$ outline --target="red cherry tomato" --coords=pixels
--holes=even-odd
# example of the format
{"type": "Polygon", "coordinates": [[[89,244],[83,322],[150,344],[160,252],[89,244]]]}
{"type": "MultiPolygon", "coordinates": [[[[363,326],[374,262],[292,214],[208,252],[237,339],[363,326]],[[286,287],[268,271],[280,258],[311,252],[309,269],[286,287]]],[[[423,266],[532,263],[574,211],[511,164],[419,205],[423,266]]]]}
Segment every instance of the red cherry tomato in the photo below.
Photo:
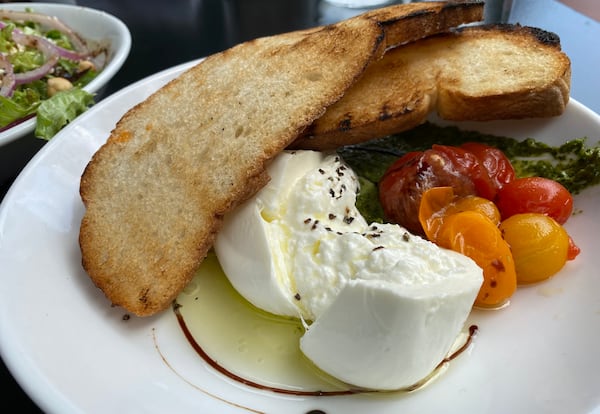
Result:
{"type": "Polygon", "coordinates": [[[379,198],[385,215],[388,220],[402,225],[410,231],[417,233],[421,232],[420,225],[414,214],[414,204],[419,205],[421,194],[416,185],[417,173],[419,166],[419,162],[422,157],[423,152],[409,152],[394,162],[385,173],[379,183],[379,198]]]}
{"type": "Polygon", "coordinates": [[[516,214],[525,213],[539,213],[548,215],[561,224],[565,223],[572,213],[573,207],[573,198],[569,191],[559,183],[553,180],[541,177],[527,177],[513,180],[502,187],[497,194],[496,203],[503,220],[516,214]]]}
{"type": "Polygon", "coordinates": [[[457,173],[467,177],[472,181],[475,187],[475,195],[492,200],[495,196],[496,190],[486,170],[483,166],[476,154],[472,152],[460,147],[440,145],[436,144],[432,146],[432,150],[444,155],[448,162],[452,164],[454,170],[457,173]]]}
{"type": "Polygon", "coordinates": [[[425,235],[418,217],[420,203],[423,192],[433,187],[452,186],[457,196],[476,195],[474,184],[470,177],[461,172],[467,168],[469,164],[458,165],[447,151],[439,151],[432,149],[422,152],[412,152],[406,154],[389,167],[379,183],[379,192],[380,202],[387,220],[401,225],[414,234],[425,235]]]}
{"type": "Polygon", "coordinates": [[[491,198],[485,197],[493,201],[497,193],[502,187],[515,179],[516,175],[512,164],[507,156],[500,149],[478,142],[468,142],[461,145],[462,148],[474,154],[479,160],[482,166],[487,173],[493,187],[493,194],[491,198]]]}
{"type": "Polygon", "coordinates": [[[579,254],[581,250],[575,243],[573,239],[569,236],[569,244],[567,254],[567,260],[574,260],[579,254]]]}

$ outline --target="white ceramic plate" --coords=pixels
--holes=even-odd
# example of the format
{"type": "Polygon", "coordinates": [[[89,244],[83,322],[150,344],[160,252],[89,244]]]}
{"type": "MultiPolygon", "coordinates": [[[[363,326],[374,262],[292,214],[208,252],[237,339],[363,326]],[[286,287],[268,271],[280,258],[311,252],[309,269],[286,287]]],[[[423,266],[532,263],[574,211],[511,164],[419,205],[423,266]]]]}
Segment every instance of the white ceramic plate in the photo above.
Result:
{"type": "MultiPolygon", "coordinates": [[[[7,365],[27,393],[48,413],[105,413],[109,412],[146,413],[230,413],[258,412],[302,414],[319,409],[326,413],[562,413],[591,413],[600,411],[600,277],[596,241],[600,226],[596,211],[600,201],[600,186],[589,189],[575,197],[577,211],[566,227],[582,249],[581,255],[554,278],[543,284],[519,289],[510,306],[500,311],[474,312],[469,320],[480,328],[473,346],[456,360],[442,376],[418,392],[383,396],[305,397],[285,396],[249,388],[220,375],[200,359],[182,334],[173,312],[167,311],[153,318],[123,320],[124,310],[112,307],[82,270],[77,238],[83,207],[78,194],[79,178],[86,164],[124,112],[186,68],[188,64],[159,73],[105,99],[67,127],[35,156],[10,188],[0,208],[0,351],[7,365]]],[[[475,125],[497,133],[518,137],[530,136],[553,143],[586,135],[594,145],[600,132],[600,117],[573,100],[561,118],[475,125]]]]}
{"type": "MultiPolygon", "coordinates": [[[[92,93],[98,93],[118,71],[124,63],[130,51],[131,45],[131,35],[125,24],[117,18],[105,12],[85,7],[65,4],[37,3],[1,3],[0,9],[15,10],[19,11],[29,8],[36,12],[57,17],[64,22],[85,39],[109,44],[109,60],[106,66],[84,89],[92,93]]],[[[0,133],[0,146],[32,133],[35,129],[36,120],[35,116],[0,133]]]]}

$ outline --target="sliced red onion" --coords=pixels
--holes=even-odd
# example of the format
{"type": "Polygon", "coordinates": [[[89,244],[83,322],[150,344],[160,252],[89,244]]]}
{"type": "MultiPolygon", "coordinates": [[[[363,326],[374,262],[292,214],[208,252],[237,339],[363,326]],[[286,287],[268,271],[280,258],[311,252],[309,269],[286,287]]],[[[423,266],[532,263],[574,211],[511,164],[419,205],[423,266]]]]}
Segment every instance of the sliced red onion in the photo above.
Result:
{"type": "Polygon", "coordinates": [[[42,52],[46,59],[45,63],[36,69],[26,72],[14,74],[16,85],[28,83],[43,77],[51,71],[58,61],[59,55],[54,44],[43,38],[37,36],[25,34],[19,31],[13,31],[12,36],[14,41],[19,44],[25,46],[34,47],[42,52]]]}
{"type": "Polygon", "coordinates": [[[2,53],[0,53],[0,67],[3,71],[2,84],[0,88],[0,95],[6,97],[10,97],[15,89],[16,83],[15,77],[12,65],[6,56],[2,53]]]}
{"type": "MultiPolygon", "coordinates": [[[[43,37],[34,35],[27,35],[18,29],[14,29],[12,33],[12,37],[14,41],[20,44],[28,45],[34,47],[34,39],[39,39],[36,41],[40,42],[45,43],[45,47],[54,49],[60,56],[68,59],[77,61],[85,59],[89,57],[89,52],[85,53],[86,54],[63,48],[53,43],[47,39],[43,37]],[[22,41],[17,40],[22,38],[22,41]],[[27,36],[27,39],[24,37],[27,36]]],[[[6,27],[6,24],[0,21],[0,29],[6,27]]]]}
{"type": "Polygon", "coordinates": [[[10,10],[0,10],[0,18],[24,22],[29,21],[41,24],[52,29],[55,29],[60,31],[68,36],[76,51],[82,54],[87,55],[89,52],[85,42],[80,38],[78,34],[56,17],[32,12],[22,12],[10,10]]]}
{"type": "MultiPolygon", "coordinates": [[[[35,13],[0,10],[0,17],[16,21],[31,21],[62,32],[68,35],[76,51],[69,50],[61,47],[44,37],[25,33],[18,29],[13,29],[11,35],[14,42],[22,46],[35,48],[42,52],[46,60],[43,65],[31,71],[20,73],[14,73],[14,69],[7,57],[3,55],[0,69],[4,69],[4,74],[0,92],[4,96],[11,96],[16,86],[22,84],[26,84],[44,77],[52,70],[61,57],[75,61],[79,61],[90,58],[95,59],[99,57],[90,52],[84,42],[67,26],[55,17],[35,13]]],[[[0,20],[0,30],[8,25],[0,20]]],[[[97,65],[98,68],[104,65],[97,65]]]]}
{"type": "Polygon", "coordinates": [[[25,84],[29,83],[42,78],[48,74],[54,67],[57,63],[59,58],[58,55],[54,54],[48,58],[44,64],[33,70],[27,72],[19,73],[14,74],[15,81],[16,85],[25,84]]]}

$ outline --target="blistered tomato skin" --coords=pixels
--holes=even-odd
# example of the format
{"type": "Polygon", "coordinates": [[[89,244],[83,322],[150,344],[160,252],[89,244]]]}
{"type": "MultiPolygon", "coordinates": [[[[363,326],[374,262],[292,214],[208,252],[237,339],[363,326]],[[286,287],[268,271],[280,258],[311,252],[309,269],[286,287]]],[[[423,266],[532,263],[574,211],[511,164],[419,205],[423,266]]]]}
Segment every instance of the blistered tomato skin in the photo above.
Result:
{"type": "Polygon", "coordinates": [[[515,264],[518,284],[527,284],[539,282],[548,279],[562,269],[568,259],[570,239],[564,228],[554,219],[544,214],[534,213],[527,213],[523,214],[516,214],[501,222],[499,227],[503,237],[510,246],[515,264]]]}
{"type": "Polygon", "coordinates": [[[419,208],[423,192],[431,188],[446,186],[452,187],[457,195],[476,195],[475,185],[471,177],[463,174],[465,166],[458,166],[446,151],[439,151],[431,149],[423,152],[414,152],[408,153],[389,167],[379,183],[379,192],[380,202],[387,220],[401,225],[414,234],[424,235],[423,229],[418,218],[419,208]]]}
{"type": "Polygon", "coordinates": [[[502,150],[479,142],[468,142],[461,145],[462,148],[474,154],[479,160],[482,166],[487,173],[493,187],[493,194],[487,199],[494,200],[497,193],[502,187],[515,179],[516,175],[511,162],[502,150]]]}
{"type": "Polygon", "coordinates": [[[538,213],[550,216],[560,224],[564,224],[573,212],[573,198],[569,191],[559,183],[553,180],[541,177],[527,177],[525,178],[518,178],[507,184],[499,191],[495,201],[501,213],[502,219],[506,219],[516,214],[529,213],[538,213]]]}
{"type": "Polygon", "coordinates": [[[378,185],[380,202],[386,217],[389,221],[400,224],[415,234],[422,234],[422,228],[416,219],[415,208],[420,203],[421,193],[417,185],[417,177],[420,159],[422,158],[422,152],[409,152],[392,164],[385,173],[378,185]]]}
{"type": "Polygon", "coordinates": [[[475,191],[473,194],[489,199],[493,199],[496,193],[494,186],[487,172],[484,168],[478,157],[472,152],[460,147],[440,145],[433,145],[431,150],[443,155],[452,166],[452,169],[461,175],[469,178],[473,183],[475,191]]]}

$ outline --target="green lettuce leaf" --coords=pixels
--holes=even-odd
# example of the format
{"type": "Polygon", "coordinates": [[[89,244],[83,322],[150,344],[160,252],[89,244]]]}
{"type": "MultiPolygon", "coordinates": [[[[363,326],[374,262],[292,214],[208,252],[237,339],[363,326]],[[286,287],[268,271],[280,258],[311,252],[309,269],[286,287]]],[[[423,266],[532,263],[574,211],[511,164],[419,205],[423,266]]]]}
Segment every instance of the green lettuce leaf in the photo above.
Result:
{"type": "Polygon", "coordinates": [[[0,96],[0,128],[6,127],[6,126],[31,114],[35,113],[39,103],[37,101],[33,103],[29,103],[24,100],[16,100],[0,96]]]}
{"type": "Polygon", "coordinates": [[[61,129],[79,115],[87,110],[94,102],[94,95],[82,89],[77,88],[73,88],[58,93],[52,97],[42,102],[39,107],[37,113],[37,122],[35,134],[38,138],[49,140],[61,129]]]}

